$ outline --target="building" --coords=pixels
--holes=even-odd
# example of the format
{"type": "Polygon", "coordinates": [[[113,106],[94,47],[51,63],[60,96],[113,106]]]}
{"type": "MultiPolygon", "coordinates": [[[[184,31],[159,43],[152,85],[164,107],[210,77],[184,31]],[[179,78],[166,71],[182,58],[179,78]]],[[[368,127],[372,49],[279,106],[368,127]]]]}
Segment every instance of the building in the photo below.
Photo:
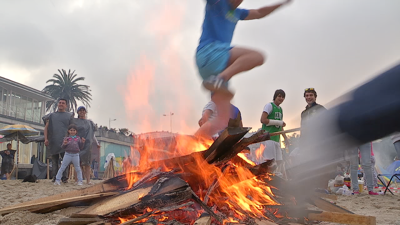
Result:
{"type": "Polygon", "coordinates": [[[100,173],[104,171],[104,165],[108,154],[113,153],[116,159],[117,165],[114,164],[116,171],[122,172],[122,162],[124,157],[130,156],[134,159],[132,163],[133,165],[137,165],[139,161],[140,155],[138,151],[134,147],[134,138],[131,136],[127,136],[123,134],[117,133],[101,128],[94,133],[100,145],[100,149],[98,151],[97,146],[93,146],[92,153],[92,160],[96,160],[98,163],[100,173]]]}
{"type": "MultiPolygon", "coordinates": [[[[1,128],[7,125],[18,124],[22,124],[30,126],[34,128],[43,134],[44,129],[44,125],[41,119],[44,115],[46,110],[45,107],[47,101],[54,101],[54,99],[49,95],[41,91],[5,78],[0,76],[0,128],[1,128]]],[[[19,162],[21,164],[29,164],[32,155],[38,156],[43,159],[44,152],[43,143],[33,143],[25,144],[20,143],[19,162]]],[[[6,143],[0,143],[0,150],[6,149],[6,143]]],[[[12,148],[16,149],[17,145],[14,140],[12,143],[12,148]]]]}

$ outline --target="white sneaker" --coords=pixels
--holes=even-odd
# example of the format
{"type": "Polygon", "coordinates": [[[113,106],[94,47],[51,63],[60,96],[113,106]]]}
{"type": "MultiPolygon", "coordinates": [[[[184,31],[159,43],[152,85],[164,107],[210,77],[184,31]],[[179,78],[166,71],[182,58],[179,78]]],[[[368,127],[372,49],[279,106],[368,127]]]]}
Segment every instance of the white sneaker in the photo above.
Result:
{"type": "Polygon", "coordinates": [[[59,180],[55,180],[54,183],[54,185],[61,185],[60,181],[59,180]]]}
{"type": "Polygon", "coordinates": [[[81,181],[77,182],[77,184],[78,186],[82,186],[83,185],[82,181],[81,181]]]}

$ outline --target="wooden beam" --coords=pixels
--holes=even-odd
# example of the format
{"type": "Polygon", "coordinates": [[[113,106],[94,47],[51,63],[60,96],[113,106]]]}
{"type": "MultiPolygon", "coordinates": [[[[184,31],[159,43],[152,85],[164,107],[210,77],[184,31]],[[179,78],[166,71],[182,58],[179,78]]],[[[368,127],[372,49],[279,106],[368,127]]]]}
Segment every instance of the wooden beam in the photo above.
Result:
{"type": "Polygon", "coordinates": [[[97,222],[99,222],[103,221],[103,220],[97,217],[98,218],[62,218],[58,221],[57,225],[85,225],[97,222]]]}
{"type": "Polygon", "coordinates": [[[296,128],[288,130],[287,130],[276,132],[270,134],[270,136],[275,136],[283,134],[295,132],[300,131],[300,128],[296,128]]]}
{"type": "Polygon", "coordinates": [[[312,220],[321,221],[331,222],[344,224],[355,225],[376,225],[376,217],[369,216],[365,216],[353,214],[344,213],[328,212],[324,212],[320,213],[311,213],[308,215],[308,219],[312,220]]]}
{"type": "Polygon", "coordinates": [[[42,210],[53,207],[57,205],[60,205],[68,203],[83,201],[90,199],[115,195],[118,194],[115,192],[111,192],[107,193],[102,193],[90,195],[80,196],[55,200],[43,201],[39,203],[34,203],[22,205],[23,206],[17,205],[1,209],[0,210],[0,215],[2,215],[10,213],[16,211],[28,210],[29,211],[34,212],[42,210]]]}
{"type": "Polygon", "coordinates": [[[348,210],[334,204],[330,203],[330,202],[325,200],[318,197],[311,197],[310,199],[313,204],[319,208],[326,211],[330,212],[334,212],[346,214],[354,214],[354,213],[348,210]]]}
{"type": "Polygon", "coordinates": [[[337,196],[338,195],[331,194],[317,193],[313,194],[317,197],[328,199],[336,201],[338,199],[337,196]]]}
{"type": "Polygon", "coordinates": [[[122,194],[113,198],[104,200],[89,207],[80,212],[79,214],[86,214],[103,215],[116,211],[120,209],[123,209],[128,207],[139,202],[141,197],[145,196],[146,195],[151,191],[152,187],[151,185],[150,187],[138,189],[133,191],[122,194]]]}
{"type": "Polygon", "coordinates": [[[67,192],[55,195],[42,198],[33,200],[18,204],[6,207],[1,209],[0,212],[0,216],[2,211],[6,211],[10,209],[13,209],[26,206],[30,206],[36,204],[38,205],[44,202],[48,202],[55,201],[62,199],[66,199],[76,197],[81,197],[87,195],[116,191],[119,187],[115,185],[111,184],[100,183],[87,188],[75,190],[70,192],[67,192]]]}
{"type": "Polygon", "coordinates": [[[199,219],[195,221],[194,225],[210,225],[211,223],[211,216],[203,216],[205,217],[200,217],[199,219]]]}
{"type": "Polygon", "coordinates": [[[267,220],[255,220],[256,224],[259,225],[279,225],[275,223],[267,220]]]}

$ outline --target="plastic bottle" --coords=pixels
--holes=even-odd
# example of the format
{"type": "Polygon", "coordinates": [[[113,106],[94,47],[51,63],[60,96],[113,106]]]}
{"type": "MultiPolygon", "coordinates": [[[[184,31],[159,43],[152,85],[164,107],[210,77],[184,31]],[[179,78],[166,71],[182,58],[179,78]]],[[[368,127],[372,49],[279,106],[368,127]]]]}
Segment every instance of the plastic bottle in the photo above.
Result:
{"type": "Polygon", "coordinates": [[[362,193],[364,189],[364,181],[362,180],[358,180],[359,192],[362,193]]]}
{"type": "Polygon", "coordinates": [[[347,174],[344,179],[344,183],[350,190],[351,188],[351,179],[347,174]]]}

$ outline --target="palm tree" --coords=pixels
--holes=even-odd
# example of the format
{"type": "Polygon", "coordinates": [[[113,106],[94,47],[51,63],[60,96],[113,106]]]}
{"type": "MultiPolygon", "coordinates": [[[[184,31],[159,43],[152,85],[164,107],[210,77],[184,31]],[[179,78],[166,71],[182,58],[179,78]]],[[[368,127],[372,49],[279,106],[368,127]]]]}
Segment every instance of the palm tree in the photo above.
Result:
{"type": "Polygon", "coordinates": [[[68,109],[72,109],[74,112],[77,108],[77,101],[81,102],[85,105],[90,107],[91,93],[88,85],[82,85],[77,82],[82,81],[86,78],[82,77],[77,77],[77,74],[74,74],[75,71],[72,72],[68,69],[68,73],[63,69],[60,71],[59,69],[59,74],[53,74],[54,79],[50,79],[45,82],[47,83],[51,83],[42,90],[47,93],[57,100],[57,101],[52,101],[46,103],[46,110],[48,111],[53,110],[51,111],[56,111],[57,107],[57,102],[61,98],[68,100],[68,109]]]}

